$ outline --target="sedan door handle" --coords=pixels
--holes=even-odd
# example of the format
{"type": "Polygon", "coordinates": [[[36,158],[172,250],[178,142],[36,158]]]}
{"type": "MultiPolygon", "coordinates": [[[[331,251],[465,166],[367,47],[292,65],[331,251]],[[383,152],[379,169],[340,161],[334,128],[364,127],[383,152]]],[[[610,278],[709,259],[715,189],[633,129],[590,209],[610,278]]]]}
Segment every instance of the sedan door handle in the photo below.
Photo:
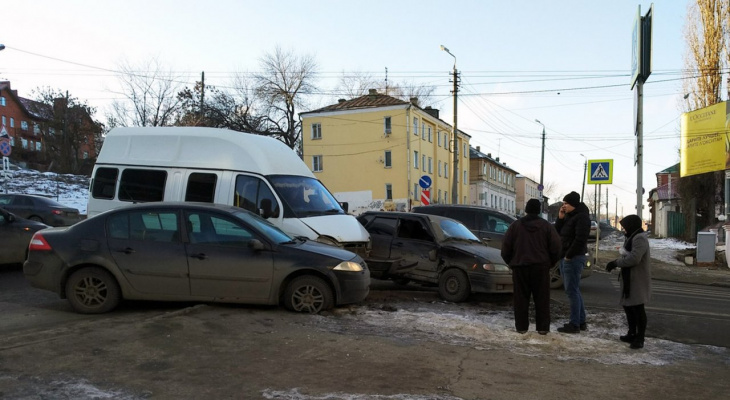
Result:
{"type": "Polygon", "coordinates": [[[136,252],[133,248],[129,247],[126,248],[122,250],[119,250],[117,251],[123,253],[127,254],[131,254],[136,252]]]}
{"type": "Polygon", "coordinates": [[[208,258],[206,254],[202,253],[198,253],[198,254],[191,255],[192,258],[197,258],[195,259],[203,260],[208,258]]]}

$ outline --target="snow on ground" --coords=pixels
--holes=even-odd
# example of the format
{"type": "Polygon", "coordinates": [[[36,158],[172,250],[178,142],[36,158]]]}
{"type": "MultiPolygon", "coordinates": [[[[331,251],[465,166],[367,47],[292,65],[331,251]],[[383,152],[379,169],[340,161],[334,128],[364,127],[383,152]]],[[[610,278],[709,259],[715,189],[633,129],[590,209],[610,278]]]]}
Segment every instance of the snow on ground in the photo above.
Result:
{"type": "Polygon", "coordinates": [[[0,193],[9,193],[30,194],[39,195],[53,199],[66,206],[77,208],[83,216],[87,211],[88,190],[90,178],[85,176],[65,174],[59,174],[48,172],[45,173],[31,170],[18,170],[16,171],[8,171],[7,178],[3,178],[0,174],[0,193]]]}
{"type": "MultiPolygon", "coordinates": [[[[676,256],[678,251],[697,248],[695,244],[672,238],[649,238],[650,252],[652,258],[673,266],[684,266],[684,263],[677,259],[676,256]]],[[[606,237],[600,240],[599,252],[604,250],[611,251],[617,251],[624,243],[625,236],[619,231],[614,231],[606,237]]]]}

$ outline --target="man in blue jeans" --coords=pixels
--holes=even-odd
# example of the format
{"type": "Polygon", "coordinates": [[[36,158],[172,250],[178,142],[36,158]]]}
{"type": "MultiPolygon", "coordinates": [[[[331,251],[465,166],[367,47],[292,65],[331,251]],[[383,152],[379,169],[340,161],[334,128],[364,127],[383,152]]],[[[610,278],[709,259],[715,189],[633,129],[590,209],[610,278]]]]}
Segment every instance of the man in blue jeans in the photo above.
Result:
{"type": "Polygon", "coordinates": [[[586,259],[587,245],[591,225],[590,221],[589,210],[585,204],[580,201],[580,195],[573,191],[564,197],[563,204],[559,211],[555,227],[561,237],[562,243],[560,270],[563,279],[565,291],[570,303],[570,318],[569,322],[558,328],[558,332],[567,333],[578,333],[582,330],[587,329],[585,308],[579,286],[586,259]]]}

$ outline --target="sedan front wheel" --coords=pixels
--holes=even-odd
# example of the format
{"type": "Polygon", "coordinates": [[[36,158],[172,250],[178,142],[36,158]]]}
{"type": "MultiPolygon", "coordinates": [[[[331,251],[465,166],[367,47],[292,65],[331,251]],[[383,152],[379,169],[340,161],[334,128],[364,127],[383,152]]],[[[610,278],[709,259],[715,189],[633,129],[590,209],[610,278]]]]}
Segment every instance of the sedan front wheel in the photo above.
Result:
{"type": "Polygon", "coordinates": [[[332,290],[323,279],[313,276],[301,276],[292,280],[287,286],[284,297],[284,304],[287,309],[293,311],[314,314],[318,313],[323,310],[327,310],[333,307],[333,297],[332,290]]]}
{"type": "Polygon", "coordinates": [[[467,299],[471,292],[470,283],[468,278],[464,272],[460,269],[452,268],[444,272],[439,279],[439,294],[442,299],[452,302],[462,302],[467,299]]]}

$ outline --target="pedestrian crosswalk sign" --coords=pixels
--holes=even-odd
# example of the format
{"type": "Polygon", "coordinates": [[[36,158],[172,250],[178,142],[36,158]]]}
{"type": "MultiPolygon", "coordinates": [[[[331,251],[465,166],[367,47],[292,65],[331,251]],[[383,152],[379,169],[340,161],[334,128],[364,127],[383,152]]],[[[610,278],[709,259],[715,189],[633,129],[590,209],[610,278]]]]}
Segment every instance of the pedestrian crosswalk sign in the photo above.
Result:
{"type": "Polygon", "coordinates": [[[588,166],[587,183],[590,184],[611,184],[613,175],[613,160],[588,160],[587,168],[588,166]]]}

